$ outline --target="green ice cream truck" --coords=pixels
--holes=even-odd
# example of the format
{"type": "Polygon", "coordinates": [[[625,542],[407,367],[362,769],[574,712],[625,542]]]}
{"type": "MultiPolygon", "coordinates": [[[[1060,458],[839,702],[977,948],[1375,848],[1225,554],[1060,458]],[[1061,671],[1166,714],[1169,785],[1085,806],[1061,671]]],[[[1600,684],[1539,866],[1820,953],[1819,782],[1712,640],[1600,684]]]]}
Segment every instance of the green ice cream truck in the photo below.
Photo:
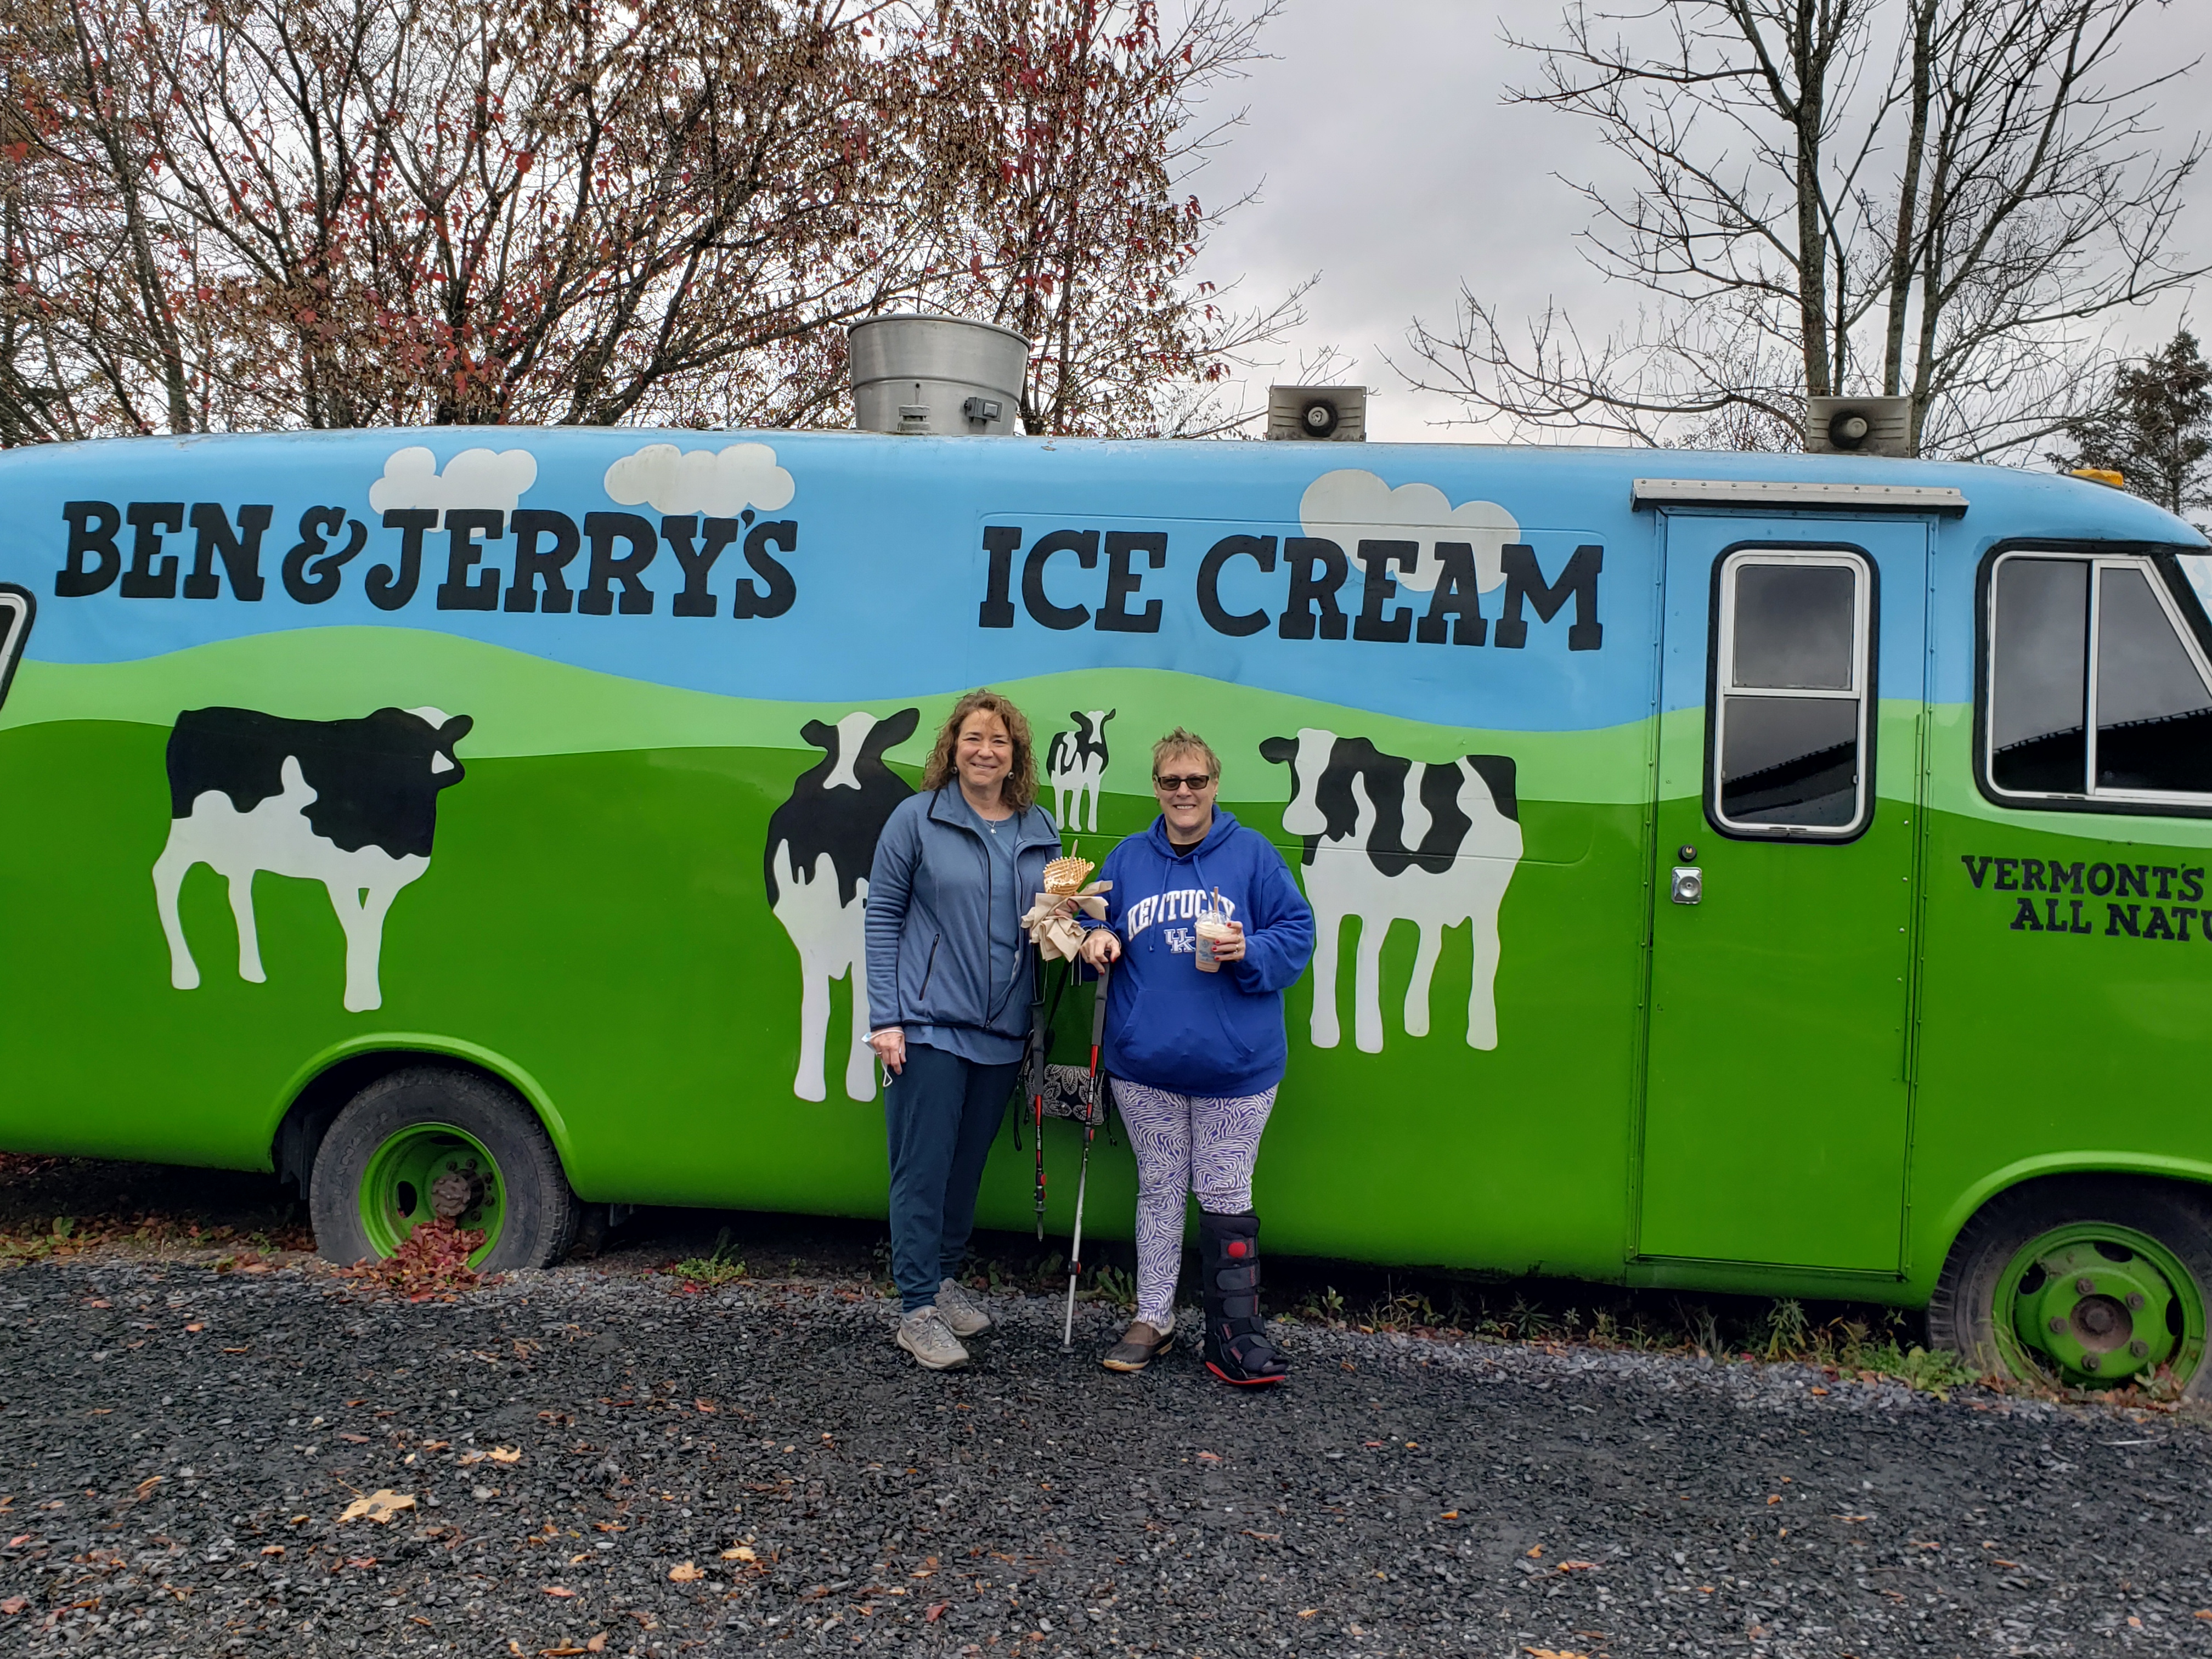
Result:
{"type": "MultiPolygon", "coordinates": [[[[1400,1263],[1927,1307],[1935,1338],[1984,1365],[2094,1385],[2165,1376],[2201,1388],[2212,1265],[2212,552],[2190,526],[2114,489],[2061,476],[1861,457],[1425,445],[1080,441],[824,433],[447,428],[101,441],[0,454],[0,1146],[283,1173],[306,1193],[326,1255],[388,1253],[433,1215],[483,1231],[489,1267],[556,1260],[587,1206],[659,1204],[881,1215],[885,1134],[866,1030],[862,916],[873,844],[955,697],[988,683],[1030,712],[1064,842],[1093,860],[1151,821],[1150,743],[1182,724],[1223,755],[1223,802],[1276,842],[1316,909],[1320,949],[1287,1004],[1291,1057],[1257,1177],[1275,1249],[1400,1263]]],[[[983,1224],[1026,1224],[1031,1172],[1006,1141],[985,1182],[983,1224]]],[[[1127,1156],[1101,1149],[1087,1218],[1126,1236],[1134,1183],[1127,1156]]],[[[1073,1177],[1075,1137],[1055,1124],[1047,1159],[1073,1177]]]]}

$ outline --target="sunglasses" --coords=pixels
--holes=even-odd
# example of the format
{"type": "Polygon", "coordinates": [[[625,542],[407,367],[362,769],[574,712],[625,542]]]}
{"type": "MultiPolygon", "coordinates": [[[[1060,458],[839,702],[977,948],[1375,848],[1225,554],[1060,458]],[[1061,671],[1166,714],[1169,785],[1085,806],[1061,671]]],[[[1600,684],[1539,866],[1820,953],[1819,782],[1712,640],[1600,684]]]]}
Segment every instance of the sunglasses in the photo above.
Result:
{"type": "Polygon", "coordinates": [[[1211,775],[1155,775],[1154,781],[1157,790],[1167,793],[1187,789],[1194,793],[1200,793],[1213,786],[1215,780],[1211,775]]]}

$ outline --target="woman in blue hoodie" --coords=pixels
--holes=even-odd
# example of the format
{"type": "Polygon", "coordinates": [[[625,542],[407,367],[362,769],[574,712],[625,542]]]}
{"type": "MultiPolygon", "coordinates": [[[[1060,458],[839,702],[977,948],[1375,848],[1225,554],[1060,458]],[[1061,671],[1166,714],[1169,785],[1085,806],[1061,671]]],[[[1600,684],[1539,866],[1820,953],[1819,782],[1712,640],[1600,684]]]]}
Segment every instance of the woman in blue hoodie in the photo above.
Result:
{"type": "Polygon", "coordinates": [[[1124,839],[1109,856],[1100,878],[1112,883],[1106,922],[1091,927],[1083,953],[1092,964],[1119,961],[1108,996],[1105,1062],[1139,1161],[1138,1301],[1135,1318],[1103,1363],[1111,1370],[1138,1372],[1170,1346],[1188,1194],[1199,1199],[1205,1364],[1221,1380],[1244,1386],[1279,1382],[1287,1368],[1266,1338],[1259,1310],[1258,1222],[1250,1187],[1258,1146],[1287,1060],[1282,992],[1305,970],[1316,940],[1312,913],[1274,847],[1216,805],[1221,763],[1203,739],[1178,726],[1154,746],[1153,783],[1162,814],[1146,833],[1124,839]],[[1230,919],[1229,937],[1207,941],[1217,971],[1201,969],[1196,919],[1215,907],[1230,919]]]}

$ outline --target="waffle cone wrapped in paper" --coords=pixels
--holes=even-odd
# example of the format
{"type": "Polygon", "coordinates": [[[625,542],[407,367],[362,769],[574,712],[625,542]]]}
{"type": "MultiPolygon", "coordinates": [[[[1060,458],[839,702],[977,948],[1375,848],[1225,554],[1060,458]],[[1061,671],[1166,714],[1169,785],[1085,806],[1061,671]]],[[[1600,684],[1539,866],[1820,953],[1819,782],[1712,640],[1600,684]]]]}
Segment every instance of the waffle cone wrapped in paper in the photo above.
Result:
{"type": "Polygon", "coordinates": [[[1073,959],[1079,949],[1083,930],[1075,918],[1079,910],[1096,921],[1104,921],[1108,911],[1104,894],[1112,887],[1110,883],[1084,884],[1096,865],[1079,857],[1063,857],[1047,865],[1043,872],[1044,890],[1020,921],[1045,959],[1073,959]]]}
{"type": "Polygon", "coordinates": [[[1052,896],[1064,897],[1074,896],[1081,891],[1086,878],[1096,866],[1091,861],[1075,856],[1067,856],[1053,860],[1046,866],[1043,873],[1044,890],[1052,896]]]}

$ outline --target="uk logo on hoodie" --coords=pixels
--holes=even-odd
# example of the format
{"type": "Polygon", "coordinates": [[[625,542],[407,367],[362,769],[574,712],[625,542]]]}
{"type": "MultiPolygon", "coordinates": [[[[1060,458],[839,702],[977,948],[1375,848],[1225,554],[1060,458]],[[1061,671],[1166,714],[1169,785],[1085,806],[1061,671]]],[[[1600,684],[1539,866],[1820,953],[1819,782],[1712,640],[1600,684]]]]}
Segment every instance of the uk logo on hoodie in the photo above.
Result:
{"type": "MultiPolygon", "coordinates": [[[[1131,940],[1150,929],[1156,922],[1194,921],[1200,911],[1207,907],[1212,896],[1206,889],[1185,888],[1152,894],[1132,905],[1127,915],[1126,934],[1131,940]]],[[[1193,954],[1195,951],[1195,933],[1192,927],[1164,927],[1163,936],[1175,954],[1193,954]]],[[[1227,920],[1236,921],[1237,908],[1233,901],[1223,896],[1218,907],[1227,920]]]]}

